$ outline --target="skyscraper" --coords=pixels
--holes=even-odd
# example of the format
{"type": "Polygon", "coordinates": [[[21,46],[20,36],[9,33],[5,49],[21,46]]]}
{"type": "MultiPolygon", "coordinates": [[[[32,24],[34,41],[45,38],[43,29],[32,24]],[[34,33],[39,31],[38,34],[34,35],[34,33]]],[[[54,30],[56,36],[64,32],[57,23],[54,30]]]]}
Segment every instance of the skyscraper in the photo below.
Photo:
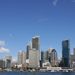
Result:
{"type": "Polygon", "coordinates": [[[74,67],[75,69],[75,47],[73,50],[73,54],[70,55],[70,67],[73,68],[74,67]]]}
{"type": "Polygon", "coordinates": [[[23,65],[26,64],[26,53],[23,51],[19,51],[18,54],[18,63],[19,65],[23,65]]]}
{"type": "Polygon", "coordinates": [[[5,68],[5,61],[2,59],[0,59],[0,68],[5,68]]]}
{"type": "Polygon", "coordinates": [[[49,61],[48,58],[48,51],[44,51],[44,62],[48,62],[49,61]]]}
{"type": "Polygon", "coordinates": [[[62,55],[63,67],[70,67],[70,49],[69,44],[69,40],[66,40],[62,41],[62,55]]]}
{"type": "Polygon", "coordinates": [[[57,54],[56,50],[52,48],[49,48],[48,51],[48,57],[49,61],[51,64],[51,66],[57,66],[58,65],[58,61],[57,54]]]}
{"type": "Polygon", "coordinates": [[[39,49],[39,36],[36,36],[32,38],[32,49],[40,50],[39,49]]]}
{"type": "Polygon", "coordinates": [[[57,53],[55,49],[54,48],[51,52],[51,65],[53,66],[57,66],[58,62],[57,53]]]}
{"type": "Polygon", "coordinates": [[[43,64],[44,61],[44,51],[41,51],[41,60],[43,64]]]}
{"type": "Polygon", "coordinates": [[[73,50],[74,56],[75,54],[75,47],[73,50]]]}
{"type": "Polygon", "coordinates": [[[32,49],[34,50],[29,50],[29,67],[32,68],[38,68],[40,64],[39,65],[40,59],[40,51],[38,50],[32,49]]]}
{"type": "Polygon", "coordinates": [[[26,54],[26,59],[29,59],[29,50],[33,49],[32,48],[32,46],[30,42],[28,45],[27,43],[26,51],[27,49],[26,54]]]}
{"type": "Polygon", "coordinates": [[[6,56],[5,57],[5,67],[7,68],[11,68],[12,56],[8,55],[6,56]]]}
{"type": "Polygon", "coordinates": [[[54,48],[49,48],[48,51],[48,57],[50,64],[51,62],[51,53],[53,49],[54,48]]]}

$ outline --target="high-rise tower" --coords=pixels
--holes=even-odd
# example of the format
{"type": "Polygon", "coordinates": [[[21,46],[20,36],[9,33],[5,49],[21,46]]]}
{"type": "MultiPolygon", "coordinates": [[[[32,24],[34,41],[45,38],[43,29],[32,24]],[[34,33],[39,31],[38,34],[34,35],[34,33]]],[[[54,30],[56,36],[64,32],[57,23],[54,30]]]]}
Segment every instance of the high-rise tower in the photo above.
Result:
{"type": "Polygon", "coordinates": [[[21,65],[26,64],[26,53],[23,51],[19,51],[18,54],[18,64],[20,65],[23,64],[21,65]]]}
{"type": "Polygon", "coordinates": [[[32,38],[32,49],[40,50],[39,49],[39,36],[36,36],[32,38]]]}
{"type": "Polygon", "coordinates": [[[51,48],[49,48],[48,51],[48,55],[49,61],[51,64],[51,66],[57,66],[58,64],[57,51],[55,49],[51,48]]]}
{"type": "Polygon", "coordinates": [[[26,50],[26,59],[29,59],[29,50],[33,49],[32,48],[32,46],[31,41],[28,45],[27,43],[26,50]]]}
{"type": "Polygon", "coordinates": [[[70,67],[70,58],[69,60],[70,56],[70,51],[69,40],[66,40],[62,41],[62,55],[63,67],[70,67]]]}

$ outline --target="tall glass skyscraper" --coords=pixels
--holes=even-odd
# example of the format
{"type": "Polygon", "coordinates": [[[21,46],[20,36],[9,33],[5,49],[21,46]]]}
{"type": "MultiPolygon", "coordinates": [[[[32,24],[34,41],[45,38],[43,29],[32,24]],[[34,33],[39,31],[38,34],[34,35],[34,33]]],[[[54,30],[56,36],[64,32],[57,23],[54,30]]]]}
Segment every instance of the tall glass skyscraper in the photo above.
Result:
{"type": "Polygon", "coordinates": [[[26,59],[29,59],[29,50],[33,49],[32,48],[32,46],[31,41],[28,45],[27,43],[26,50],[26,59]]]}
{"type": "Polygon", "coordinates": [[[69,60],[70,62],[69,56],[70,58],[70,51],[69,40],[66,40],[62,41],[62,55],[63,67],[70,67],[70,63],[69,60]]]}

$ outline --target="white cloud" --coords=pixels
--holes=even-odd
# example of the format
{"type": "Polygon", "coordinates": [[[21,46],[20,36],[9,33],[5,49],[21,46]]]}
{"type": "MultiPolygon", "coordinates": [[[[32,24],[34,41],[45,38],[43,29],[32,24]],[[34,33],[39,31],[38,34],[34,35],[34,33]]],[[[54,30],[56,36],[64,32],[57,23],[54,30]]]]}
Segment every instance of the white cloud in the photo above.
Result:
{"type": "Polygon", "coordinates": [[[9,49],[2,47],[0,47],[0,53],[9,53],[10,52],[9,49]]]}
{"type": "Polygon", "coordinates": [[[54,0],[53,3],[54,7],[55,5],[56,7],[58,0],[54,0]]]}
{"type": "Polygon", "coordinates": [[[3,46],[5,46],[5,41],[0,40],[0,53],[9,53],[11,51],[3,46]]]}
{"type": "Polygon", "coordinates": [[[5,45],[5,41],[1,41],[0,39],[0,46],[4,46],[5,45]]]}

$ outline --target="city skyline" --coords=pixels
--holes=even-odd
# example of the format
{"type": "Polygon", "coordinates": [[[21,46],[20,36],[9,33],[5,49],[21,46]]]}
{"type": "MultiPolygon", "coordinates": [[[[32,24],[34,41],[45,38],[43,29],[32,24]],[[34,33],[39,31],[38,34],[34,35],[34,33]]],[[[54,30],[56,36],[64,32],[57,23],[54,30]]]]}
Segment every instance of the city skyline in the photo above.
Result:
{"type": "Polygon", "coordinates": [[[26,46],[30,41],[32,38],[33,37],[37,35],[40,36],[40,49],[44,51],[48,50],[48,48],[52,48],[56,49],[59,58],[60,57],[62,56],[62,40],[67,39],[71,40],[70,41],[70,50],[72,54],[73,48],[75,48],[75,37],[74,33],[75,29],[74,30],[75,24],[75,1],[73,0],[35,0],[37,1],[33,0],[32,1],[28,0],[12,0],[14,1],[6,0],[8,1],[3,0],[1,1],[0,2],[0,46],[1,44],[2,48],[0,48],[0,58],[3,54],[8,53],[10,54],[14,57],[16,57],[19,50],[25,50],[26,52],[26,46]]]}

